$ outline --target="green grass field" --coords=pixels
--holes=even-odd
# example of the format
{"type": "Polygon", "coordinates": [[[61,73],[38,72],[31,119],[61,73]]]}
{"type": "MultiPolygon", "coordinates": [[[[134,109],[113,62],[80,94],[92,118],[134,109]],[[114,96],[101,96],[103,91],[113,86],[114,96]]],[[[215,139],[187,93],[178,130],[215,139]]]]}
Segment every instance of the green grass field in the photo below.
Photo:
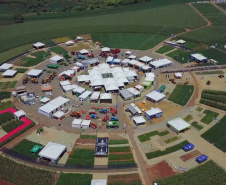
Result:
{"type": "Polygon", "coordinates": [[[63,48],[59,46],[55,46],[57,47],[52,47],[50,50],[55,53],[61,55],[67,54],[69,52],[63,48]]]}
{"type": "Polygon", "coordinates": [[[173,51],[167,54],[166,55],[171,58],[181,63],[187,63],[187,62],[189,59],[189,57],[191,53],[183,51],[184,50],[175,50],[177,51],[173,51]]]}
{"type": "Polygon", "coordinates": [[[80,138],[85,139],[89,139],[96,140],[97,136],[95,135],[80,135],[80,138]]]}
{"type": "Polygon", "coordinates": [[[199,107],[198,108],[197,106],[196,111],[201,112],[202,112],[203,108],[199,107]]]}
{"type": "Polygon", "coordinates": [[[151,138],[151,137],[156,135],[163,136],[168,134],[169,132],[166,130],[161,132],[155,131],[149,132],[138,136],[138,140],[139,138],[140,142],[144,142],[152,139],[151,138]]]}
{"type": "Polygon", "coordinates": [[[225,11],[226,9],[226,4],[224,3],[218,3],[217,5],[224,9],[225,11]]]}
{"type": "Polygon", "coordinates": [[[212,143],[218,148],[224,152],[226,152],[226,137],[225,133],[226,131],[226,116],[225,116],[219,121],[220,122],[216,124],[207,131],[201,135],[201,136],[209,142],[212,143]]]}
{"type": "Polygon", "coordinates": [[[30,141],[26,139],[25,139],[23,140],[18,144],[12,148],[12,150],[24,155],[29,157],[32,158],[37,159],[38,157],[38,153],[35,154],[29,151],[36,145],[43,147],[42,146],[42,145],[38,143],[30,141]]]}
{"type": "Polygon", "coordinates": [[[8,133],[15,129],[23,124],[24,124],[24,122],[20,120],[13,120],[9,122],[8,122],[2,126],[2,128],[4,131],[8,133]]]}
{"type": "Polygon", "coordinates": [[[163,46],[156,51],[158,53],[163,54],[170,51],[174,49],[174,48],[170,46],[165,45],[163,46]]]}
{"type": "Polygon", "coordinates": [[[109,147],[109,152],[130,152],[131,150],[129,146],[125,146],[127,147],[109,147]]]}
{"type": "Polygon", "coordinates": [[[163,179],[156,180],[155,182],[159,185],[189,185],[200,184],[206,185],[219,184],[225,184],[226,180],[226,172],[214,162],[211,160],[210,160],[201,165],[186,172],[167,178],[163,179]]]}
{"type": "Polygon", "coordinates": [[[76,165],[94,165],[94,149],[84,149],[76,148],[69,157],[67,161],[67,164],[76,165]]]}
{"type": "Polygon", "coordinates": [[[0,98],[1,100],[5,98],[10,98],[11,94],[11,92],[5,91],[1,91],[0,94],[0,98]]]}
{"type": "Polygon", "coordinates": [[[133,159],[133,154],[132,153],[130,154],[110,154],[108,158],[110,160],[122,160],[133,159]]]}
{"type": "Polygon", "coordinates": [[[109,145],[113,145],[122,144],[128,144],[129,143],[127,139],[114,140],[112,139],[110,140],[109,141],[109,145]]]}
{"type": "Polygon", "coordinates": [[[206,124],[210,124],[213,120],[214,119],[220,114],[209,110],[205,110],[203,113],[207,115],[205,116],[201,119],[201,123],[202,122],[206,124]]]}
{"type": "Polygon", "coordinates": [[[198,130],[200,130],[204,127],[202,125],[198,124],[199,123],[195,121],[191,123],[192,126],[198,130]]]}
{"type": "Polygon", "coordinates": [[[0,114],[0,126],[7,123],[8,122],[9,122],[15,119],[14,115],[10,112],[5,112],[7,113],[0,114]]]}
{"type": "Polygon", "coordinates": [[[172,101],[173,102],[182,106],[185,106],[188,102],[190,99],[192,95],[194,90],[194,86],[190,85],[182,85],[180,84],[176,86],[176,87],[170,96],[168,100],[172,101]]]}
{"type": "Polygon", "coordinates": [[[56,185],[90,185],[91,183],[91,179],[92,181],[93,175],[91,174],[84,174],[68,173],[61,173],[56,185]]]}
{"type": "Polygon", "coordinates": [[[176,141],[182,137],[175,136],[166,140],[165,141],[166,144],[172,143],[172,142],[176,141]]]}

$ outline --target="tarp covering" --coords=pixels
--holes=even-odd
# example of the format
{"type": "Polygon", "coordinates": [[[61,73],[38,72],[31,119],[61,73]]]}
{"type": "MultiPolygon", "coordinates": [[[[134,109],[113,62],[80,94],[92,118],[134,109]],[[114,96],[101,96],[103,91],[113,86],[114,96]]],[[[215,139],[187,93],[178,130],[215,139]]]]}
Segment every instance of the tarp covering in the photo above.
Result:
{"type": "Polygon", "coordinates": [[[191,143],[188,144],[182,147],[184,149],[182,150],[188,151],[194,148],[195,146],[191,143]]]}

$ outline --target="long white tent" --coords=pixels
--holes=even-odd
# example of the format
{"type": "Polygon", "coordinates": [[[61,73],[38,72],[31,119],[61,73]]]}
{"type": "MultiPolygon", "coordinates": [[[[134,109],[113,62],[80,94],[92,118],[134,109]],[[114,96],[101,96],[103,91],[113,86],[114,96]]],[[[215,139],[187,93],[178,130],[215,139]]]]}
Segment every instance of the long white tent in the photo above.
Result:
{"type": "Polygon", "coordinates": [[[57,111],[71,101],[70,100],[70,99],[65,98],[61,96],[60,96],[56,98],[46,104],[42,106],[38,109],[38,112],[46,116],[50,117],[50,115],[57,111]]]}
{"type": "Polygon", "coordinates": [[[6,71],[2,74],[2,76],[7,77],[14,77],[17,73],[17,71],[15,70],[10,70],[10,69],[6,71]]]}
{"type": "Polygon", "coordinates": [[[165,95],[156,91],[154,91],[150,92],[150,93],[146,95],[146,99],[147,99],[154,102],[155,103],[157,103],[165,99],[167,97],[165,95]]]}
{"type": "Polygon", "coordinates": [[[163,67],[169,66],[173,65],[173,62],[170,60],[166,58],[163,59],[157,60],[156,60],[152,62],[149,63],[151,67],[155,68],[156,69],[163,67]]]}
{"type": "Polygon", "coordinates": [[[143,124],[147,121],[142,117],[144,116],[135,116],[137,117],[133,117],[133,119],[136,125],[143,124]]]}
{"type": "Polygon", "coordinates": [[[37,78],[41,76],[43,72],[43,70],[33,69],[32,69],[26,74],[29,76],[33,78],[37,78]]]}
{"type": "Polygon", "coordinates": [[[49,59],[49,61],[50,63],[57,64],[65,59],[63,58],[65,57],[58,56],[60,55],[56,55],[52,57],[49,59]]]}
{"type": "Polygon", "coordinates": [[[13,64],[10,64],[6,63],[0,66],[0,71],[5,71],[10,69],[11,67],[12,69],[13,64]]]}
{"type": "Polygon", "coordinates": [[[74,119],[72,123],[72,127],[75,128],[81,128],[81,124],[83,120],[81,119],[74,119]]]}
{"type": "Polygon", "coordinates": [[[81,94],[78,98],[78,100],[83,101],[85,101],[89,98],[92,93],[92,91],[90,91],[86,90],[85,92],[81,94]]]}

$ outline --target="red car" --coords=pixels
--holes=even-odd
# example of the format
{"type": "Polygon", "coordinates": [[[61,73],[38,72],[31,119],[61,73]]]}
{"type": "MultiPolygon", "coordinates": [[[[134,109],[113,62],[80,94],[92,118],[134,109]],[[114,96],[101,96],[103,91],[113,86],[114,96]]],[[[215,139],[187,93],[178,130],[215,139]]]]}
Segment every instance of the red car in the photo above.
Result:
{"type": "Polygon", "coordinates": [[[94,129],[98,128],[97,127],[97,125],[93,122],[91,122],[90,127],[94,129]]]}
{"type": "Polygon", "coordinates": [[[119,49],[115,49],[115,53],[120,53],[121,50],[119,49]]]}
{"type": "Polygon", "coordinates": [[[87,56],[91,58],[95,57],[94,56],[94,54],[93,53],[89,53],[87,56]]]}
{"type": "Polygon", "coordinates": [[[86,120],[90,120],[90,116],[88,114],[86,117],[86,120]]]}
{"type": "Polygon", "coordinates": [[[75,55],[75,52],[73,51],[72,50],[71,55],[75,55]]]}
{"type": "Polygon", "coordinates": [[[109,120],[109,115],[105,115],[105,117],[101,120],[105,122],[108,120],[109,120]]]}

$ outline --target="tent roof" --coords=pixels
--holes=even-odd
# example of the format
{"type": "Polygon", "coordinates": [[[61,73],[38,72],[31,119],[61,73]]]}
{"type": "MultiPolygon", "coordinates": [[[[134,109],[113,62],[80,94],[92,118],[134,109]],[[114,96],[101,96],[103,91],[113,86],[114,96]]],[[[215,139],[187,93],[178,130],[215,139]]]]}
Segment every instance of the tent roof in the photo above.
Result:
{"type": "Polygon", "coordinates": [[[132,87],[130,88],[126,89],[129,91],[130,91],[131,94],[137,96],[135,95],[140,95],[140,92],[134,88],[132,87]]]}
{"type": "Polygon", "coordinates": [[[93,180],[91,181],[91,185],[107,185],[107,180],[105,179],[99,179],[97,180],[93,180]]]}
{"type": "Polygon", "coordinates": [[[187,41],[185,41],[181,39],[179,40],[178,40],[175,42],[179,44],[183,44],[187,41]]]}
{"type": "Polygon", "coordinates": [[[109,56],[108,56],[106,60],[107,64],[109,62],[113,62],[114,58],[115,57],[109,56]]]}
{"type": "Polygon", "coordinates": [[[64,85],[66,86],[62,86],[62,89],[67,92],[68,91],[72,91],[75,87],[72,85],[64,85]]]}
{"type": "Polygon", "coordinates": [[[174,63],[173,62],[166,58],[158,60],[151,62],[150,61],[150,65],[151,65],[157,68],[167,65],[174,63]]]}
{"type": "Polygon", "coordinates": [[[64,81],[61,81],[60,84],[61,86],[70,85],[70,81],[68,80],[64,81]]]}
{"type": "Polygon", "coordinates": [[[130,51],[126,51],[125,53],[129,55],[133,52],[130,51]]]}
{"type": "Polygon", "coordinates": [[[137,62],[137,63],[133,65],[141,67],[145,65],[146,64],[140,63],[142,62],[137,62]]]}
{"type": "Polygon", "coordinates": [[[110,48],[106,47],[105,47],[101,49],[103,52],[110,52],[110,48]]]}
{"type": "Polygon", "coordinates": [[[19,118],[22,116],[26,116],[26,113],[22,110],[18,110],[20,111],[15,112],[14,115],[19,118]]]}
{"type": "Polygon", "coordinates": [[[3,76],[13,76],[18,72],[15,70],[9,70],[5,71],[2,75],[3,76]]]}
{"type": "Polygon", "coordinates": [[[43,74],[43,70],[33,69],[32,69],[26,74],[29,76],[37,76],[41,74],[42,72],[43,74]]]}
{"type": "Polygon", "coordinates": [[[72,45],[76,43],[73,41],[68,41],[64,43],[67,45],[72,45]]]}
{"type": "Polygon", "coordinates": [[[118,90],[118,86],[117,83],[109,83],[111,84],[108,83],[104,85],[106,90],[107,91],[118,90]]]}
{"type": "Polygon", "coordinates": [[[127,58],[131,59],[135,59],[137,57],[135,55],[131,55],[127,58]]]}
{"type": "Polygon", "coordinates": [[[56,56],[50,57],[52,58],[48,59],[56,62],[65,58],[58,55],[54,55],[56,56]]]}
{"type": "Polygon", "coordinates": [[[79,96],[80,99],[84,99],[88,97],[88,96],[92,94],[92,91],[89,91],[87,90],[79,96]]]}
{"type": "Polygon", "coordinates": [[[79,51],[82,55],[83,54],[89,53],[89,51],[85,49],[83,49],[79,51]]]}
{"type": "Polygon", "coordinates": [[[158,101],[166,97],[165,95],[156,91],[153,91],[151,92],[145,96],[155,101],[158,101]]]}
{"type": "Polygon", "coordinates": [[[131,92],[126,89],[122,89],[124,90],[119,90],[120,94],[125,98],[131,98],[132,96],[132,94],[130,93],[131,92]]]}
{"type": "Polygon", "coordinates": [[[151,82],[145,81],[141,84],[143,85],[147,85],[150,86],[151,84],[151,82]]]}
{"type": "Polygon", "coordinates": [[[106,68],[110,68],[108,64],[104,63],[102,63],[98,65],[98,68],[101,69],[106,68]]]}
{"type": "Polygon", "coordinates": [[[162,110],[158,108],[153,108],[144,112],[146,113],[150,116],[157,114],[162,112],[162,110]]]}
{"type": "Polygon", "coordinates": [[[63,71],[63,72],[59,74],[59,76],[66,75],[71,77],[74,76],[75,71],[73,70],[65,70],[67,71],[63,71]]]}
{"type": "Polygon", "coordinates": [[[144,65],[140,67],[144,70],[150,69],[152,68],[148,65],[144,65]]]}
{"type": "Polygon", "coordinates": [[[82,126],[89,126],[91,122],[91,120],[82,120],[81,125],[82,126]]]}
{"type": "Polygon", "coordinates": [[[6,63],[0,66],[0,70],[6,70],[10,69],[13,65],[14,64],[10,64],[6,63]]]}
{"type": "Polygon", "coordinates": [[[137,117],[133,117],[133,119],[137,125],[138,124],[145,123],[147,121],[142,117],[144,116],[135,116],[137,117]]]}
{"type": "Polygon", "coordinates": [[[198,53],[194,54],[191,54],[191,56],[198,60],[202,61],[203,60],[207,60],[207,57],[204,56],[198,53]]]}
{"type": "Polygon", "coordinates": [[[84,81],[90,81],[90,79],[89,75],[79,75],[81,76],[77,76],[77,78],[79,82],[84,81]]]}
{"type": "Polygon", "coordinates": [[[133,59],[134,60],[130,60],[128,63],[132,65],[134,65],[138,63],[138,61],[133,59]]]}
{"type": "Polygon", "coordinates": [[[38,43],[34,43],[33,46],[36,47],[41,47],[45,46],[45,44],[40,42],[36,42],[38,43]]]}
{"type": "Polygon", "coordinates": [[[49,101],[50,99],[46,97],[45,97],[41,99],[40,102],[45,103],[49,101]]]}
{"type": "Polygon", "coordinates": [[[149,61],[153,60],[153,58],[146,56],[144,56],[138,59],[141,61],[146,62],[151,62],[149,61]]]}
{"type": "Polygon", "coordinates": [[[90,99],[91,100],[95,100],[99,99],[100,95],[100,92],[94,91],[91,96],[90,99]]]}
{"type": "Polygon", "coordinates": [[[133,103],[131,103],[128,107],[128,109],[133,113],[131,114],[136,114],[136,113],[140,114],[143,112],[133,103]]]}
{"type": "Polygon", "coordinates": [[[154,79],[155,75],[153,72],[149,72],[151,73],[145,73],[145,77],[153,77],[154,79]]]}
{"type": "Polygon", "coordinates": [[[190,124],[189,124],[184,120],[180,118],[178,118],[168,121],[168,124],[178,131],[179,132],[184,130],[185,129],[190,127],[190,124]]]}
{"type": "Polygon", "coordinates": [[[111,93],[101,93],[100,95],[100,99],[112,99],[112,97],[111,93]]]}
{"type": "Polygon", "coordinates": [[[81,124],[83,120],[81,119],[74,119],[72,123],[72,125],[81,125],[81,124]]]}
{"type": "Polygon", "coordinates": [[[137,76],[137,73],[135,71],[129,70],[130,71],[126,71],[123,73],[127,76],[125,77],[129,77],[133,76],[133,77],[137,76]]]}
{"type": "Polygon", "coordinates": [[[57,111],[57,112],[53,114],[53,116],[59,119],[60,118],[65,115],[65,113],[61,111],[57,111]]]}
{"type": "Polygon", "coordinates": [[[91,80],[91,86],[100,86],[104,85],[103,80],[101,79],[93,79],[95,80],[91,80]]]}
{"type": "Polygon", "coordinates": [[[129,63],[130,60],[129,59],[125,59],[121,61],[122,64],[126,64],[129,63]]]}
{"type": "Polygon", "coordinates": [[[55,160],[57,160],[60,156],[66,149],[66,146],[52,142],[50,142],[40,151],[39,156],[44,157],[48,159],[55,160]]]}
{"type": "Polygon", "coordinates": [[[74,63],[74,65],[80,67],[85,66],[81,63],[79,62],[75,62],[77,63],[74,63]]]}
{"type": "Polygon", "coordinates": [[[154,77],[148,76],[150,77],[145,77],[145,81],[153,82],[154,81],[154,77]]]}
{"type": "Polygon", "coordinates": [[[175,73],[175,76],[178,77],[182,77],[182,73],[175,73]]]}
{"type": "Polygon", "coordinates": [[[77,71],[79,68],[78,66],[74,66],[70,69],[73,70],[77,71]]]}
{"type": "Polygon", "coordinates": [[[72,92],[79,93],[80,93],[80,94],[84,92],[85,92],[85,88],[78,86],[72,90],[74,91],[72,92]]]}
{"type": "Polygon", "coordinates": [[[136,85],[135,88],[138,89],[143,90],[145,88],[141,85],[136,85]]]}

